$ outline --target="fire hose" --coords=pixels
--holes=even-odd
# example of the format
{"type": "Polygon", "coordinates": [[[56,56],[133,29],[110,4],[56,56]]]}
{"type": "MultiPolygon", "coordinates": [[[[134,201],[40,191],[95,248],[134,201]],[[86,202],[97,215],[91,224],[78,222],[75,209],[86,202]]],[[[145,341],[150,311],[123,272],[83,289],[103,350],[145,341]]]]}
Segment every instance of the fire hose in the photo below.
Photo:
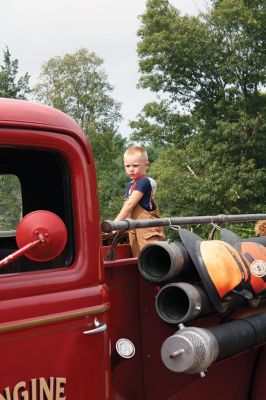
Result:
{"type": "Polygon", "coordinates": [[[188,327],[183,327],[173,335],[167,338],[164,342],[161,349],[161,358],[166,367],[172,371],[177,372],[185,372],[191,374],[200,373],[203,377],[205,372],[212,364],[248,350],[256,346],[266,343],[266,313],[260,313],[244,319],[232,321],[208,328],[188,327]]]}

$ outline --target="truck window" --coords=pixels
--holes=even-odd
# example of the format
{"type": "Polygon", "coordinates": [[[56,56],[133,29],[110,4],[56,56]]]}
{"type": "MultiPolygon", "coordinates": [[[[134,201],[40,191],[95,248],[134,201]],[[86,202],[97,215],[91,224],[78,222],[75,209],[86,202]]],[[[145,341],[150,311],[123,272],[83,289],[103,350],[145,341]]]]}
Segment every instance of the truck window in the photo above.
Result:
{"type": "Polygon", "coordinates": [[[67,228],[68,236],[68,240],[65,248],[61,254],[54,260],[46,262],[39,262],[33,261],[24,256],[14,261],[0,270],[0,274],[20,273],[39,270],[61,268],[70,266],[74,258],[74,241],[71,200],[71,192],[70,177],[66,162],[60,154],[54,151],[4,147],[0,147],[0,260],[17,250],[15,231],[17,225],[21,218],[32,211],[39,210],[48,210],[58,215],[64,222],[67,228]]]}
{"type": "Polygon", "coordinates": [[[0,177],[0,236],[10,235],[14,234],[16,227],[20,220],[22,215],[22,204],[21,187],[19,179],[17,176],[10,174],[1,174],[0,177]]]}

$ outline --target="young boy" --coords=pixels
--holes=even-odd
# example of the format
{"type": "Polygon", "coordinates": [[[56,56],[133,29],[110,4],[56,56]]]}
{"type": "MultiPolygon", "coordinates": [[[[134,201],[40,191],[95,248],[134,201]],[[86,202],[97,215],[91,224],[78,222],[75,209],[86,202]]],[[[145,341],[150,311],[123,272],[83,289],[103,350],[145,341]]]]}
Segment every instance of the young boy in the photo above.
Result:
{"type": "MultiPolygon", "coordinates": [[[[146,176],[146,172],[150,164],[148,160],[148,156],[146,151],[144,148],[137,146],[133,146],[128,148],[124,154],[124,166],[126,174],[132,180],[128,184],[125,196],[126,198],[123,206],[116,218],[115,221],[123,220],[127,218],[136,219],[151,219],[159,217],[159,213],[153,198],[156,187],[156,183],[153,179],[146,176]]],[[[143,228],[129,231],[129,238],[133,256],[137,256],[144,245],[150,242],[161,240],[165,240],[165,237],[162,228],[158,227],[153,227],[151,228],[143,228]]]]}

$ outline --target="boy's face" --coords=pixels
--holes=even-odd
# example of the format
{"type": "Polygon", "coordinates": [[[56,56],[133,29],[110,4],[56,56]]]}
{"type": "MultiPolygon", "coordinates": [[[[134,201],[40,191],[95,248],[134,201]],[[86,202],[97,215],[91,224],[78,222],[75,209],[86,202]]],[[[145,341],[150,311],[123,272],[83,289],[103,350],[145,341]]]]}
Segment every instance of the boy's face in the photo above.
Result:
{"type": "Polygon", "coordinates": [[[146,174],[146,171],[149,165],[149,161],[145,161],[145,160],[142,154],[137,152],[134,154],[125,154],[124,157],[124,163],[125,171],[127,175],[130,179],[135,180],[142,176],[146,174]]]}

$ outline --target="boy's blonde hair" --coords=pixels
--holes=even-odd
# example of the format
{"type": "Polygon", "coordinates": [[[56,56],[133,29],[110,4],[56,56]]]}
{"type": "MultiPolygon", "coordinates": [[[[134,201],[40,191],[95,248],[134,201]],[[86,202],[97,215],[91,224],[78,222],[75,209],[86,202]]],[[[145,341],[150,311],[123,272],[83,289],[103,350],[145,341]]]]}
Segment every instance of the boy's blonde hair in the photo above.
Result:
{"type": "Polygon", "coordinates": [[[255,226],[255,230],[256,236],[266,236],[266,220],[261,220],[257,221],[257,222],[255,226]]]}
{"type": "Polygon", "coordinates": [[[132,146],[128,148],[127,149],[124,154],[124,156],[131,155],[135,155],[136,153],[140,153],[143,157],[144,161],[147,162],[148,160],[148,156],[147,152],[143,147],[139,146],[132,146]]]}

